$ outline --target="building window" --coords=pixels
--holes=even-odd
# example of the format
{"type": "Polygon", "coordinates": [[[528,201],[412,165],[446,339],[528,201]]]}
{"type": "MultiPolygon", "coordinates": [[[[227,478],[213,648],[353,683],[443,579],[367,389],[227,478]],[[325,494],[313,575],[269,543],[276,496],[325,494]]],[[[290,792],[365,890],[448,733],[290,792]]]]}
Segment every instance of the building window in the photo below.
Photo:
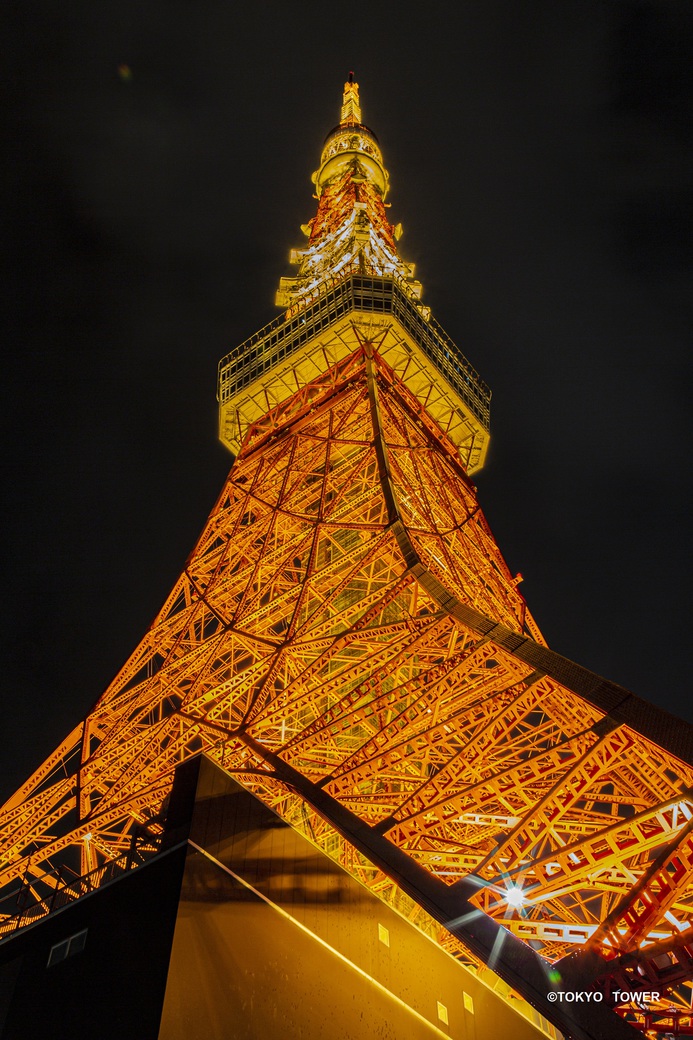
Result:
{"type": "Polygon", "coordinates": [[[60,962],[83,951],[86,945],[87,929],[85,929],[52,946],[48,957],[47,967],[51,967],[60,962]]]}
{"type": "Polygon", "coordinates": [[[380,942],[389,948],[390,944],[389,935],[389,931],[386,927],[379,923],[378,926],[378,933],[380,942]]]}
{"type": "Polygon", "coordinates": [[[449,1025],[448,1014],[447,1007],[438,1000],[437,1007],[438,1018],[444,1025],[449,1025]]]}

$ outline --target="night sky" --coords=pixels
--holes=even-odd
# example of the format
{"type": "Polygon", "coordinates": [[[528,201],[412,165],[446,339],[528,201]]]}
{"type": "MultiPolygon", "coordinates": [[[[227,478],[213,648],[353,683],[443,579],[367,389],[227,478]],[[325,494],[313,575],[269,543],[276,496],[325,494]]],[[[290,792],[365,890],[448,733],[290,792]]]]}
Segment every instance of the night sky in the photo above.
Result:
{"type": "Polygon", "coordinates": [[[416,265],[432,312],[493,389],[491,450],[486,470],[477,477],[482,508],[552,648],[693,722],[686,680],[689,667],[690,343],[693,324],[693,8],[688,0],[557,0],[362,4],[76,0],[4,4],[3,114],[7,139],[2,168],[4,290],[2,652],[3,758],[0,767],[0,799],[14,790],[89,709],[143,635],[180,570],[223,483],[231,459],[216,439],[215,378],[218,358],[275,316],[274,291],[315,205],[310,182],[324,136],[338,120],[343,80],[352,68],[360,85],[365,121],[379,136],[391,177],[391,219],[404,225],[401,254],[416,265]]]}

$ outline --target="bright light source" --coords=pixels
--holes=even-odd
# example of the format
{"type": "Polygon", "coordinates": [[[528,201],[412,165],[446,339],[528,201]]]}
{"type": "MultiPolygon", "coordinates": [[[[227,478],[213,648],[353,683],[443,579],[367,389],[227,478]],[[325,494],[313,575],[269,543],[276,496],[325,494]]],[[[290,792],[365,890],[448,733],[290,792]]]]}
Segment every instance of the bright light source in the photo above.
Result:
{"type": "Polygon", "coordinates": [[[510,888],[506,891],[505,898],[506,902],[511,906],[518,907],[524,902],[524,896],[521,888],[515,886],[510,888]]]}

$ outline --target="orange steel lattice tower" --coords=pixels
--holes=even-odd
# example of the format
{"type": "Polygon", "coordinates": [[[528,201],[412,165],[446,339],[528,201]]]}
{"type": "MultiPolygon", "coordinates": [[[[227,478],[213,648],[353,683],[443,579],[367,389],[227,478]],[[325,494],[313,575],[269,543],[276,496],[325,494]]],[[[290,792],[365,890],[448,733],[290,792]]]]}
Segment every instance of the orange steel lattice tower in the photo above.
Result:
{"type": "Polygon", "coordinates": [[[4,807],[0,816],[0,885],[6,894],[0,932],[6,935],[157,853],[176,765],[203,751],[390,904],[446,924],[438,939],[475,969],[487,962],[533,1001],[571,978],[608,996],[615,988],[659,990],[674,1005],[693,974],[693,759],[689,727],[548,649],[488,528],[470,478],[483,464],[488,442],[489,390],[420,301],[422,287],[396,247],[402,229],[387,222],[388,177],[376,136],[362,123],[357,85],[351,77],[345,88],[340,123],[327,137],[314,181],[318,205],[303,248],[291,252],[297,275],[281,280],[277,300],[283,314],[222,360],[219,371],[220,435],[236,456],[228,480],[179,579],[147,634],[93,709],[4,807]]]}

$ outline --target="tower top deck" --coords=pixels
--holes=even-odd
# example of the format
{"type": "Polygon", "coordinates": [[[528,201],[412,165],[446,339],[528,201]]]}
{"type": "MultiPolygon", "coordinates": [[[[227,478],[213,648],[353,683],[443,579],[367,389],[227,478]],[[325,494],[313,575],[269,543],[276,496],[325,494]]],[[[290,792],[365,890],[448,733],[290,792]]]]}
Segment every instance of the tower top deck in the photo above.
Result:
{"type": "Polygon", "coordinates": [[[220,437],[235,455],[250,427],[367,341],[401,380],[456,447],[468,474],[482,468],[488,446],[490,390],[455,345],[431,317],[430,308],[421,303],[422,285],[414,276],[414,266],[401,259],[397,244],[402,232],[401,224],[390,224],[385,203],[390,181],[377,137],[362,121],[359,87],[351,73],[344,87],[339,124],[328,133],[322,149],[319,167],[312,176],[318,203],[316,216],[301,228],[309,243],[291,251],[290,260],[298,269],[294,276],[281,278],[275,301],[285,313],[225,356],[219,364],[220,437]]]}

